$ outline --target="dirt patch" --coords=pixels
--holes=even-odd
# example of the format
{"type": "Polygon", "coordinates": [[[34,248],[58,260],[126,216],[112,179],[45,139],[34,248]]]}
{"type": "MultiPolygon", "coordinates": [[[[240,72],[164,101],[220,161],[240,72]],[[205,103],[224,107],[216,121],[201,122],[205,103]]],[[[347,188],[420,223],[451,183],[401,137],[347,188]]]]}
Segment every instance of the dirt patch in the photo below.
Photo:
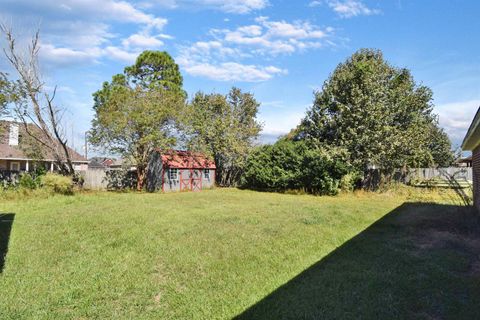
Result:
{"type": "Polygon", "coordinates": [[[155,303],[159,303],[161,300],[162,296],[162,292],[159,292],[159,293],[155,295],[154,300],[155,303]]]}

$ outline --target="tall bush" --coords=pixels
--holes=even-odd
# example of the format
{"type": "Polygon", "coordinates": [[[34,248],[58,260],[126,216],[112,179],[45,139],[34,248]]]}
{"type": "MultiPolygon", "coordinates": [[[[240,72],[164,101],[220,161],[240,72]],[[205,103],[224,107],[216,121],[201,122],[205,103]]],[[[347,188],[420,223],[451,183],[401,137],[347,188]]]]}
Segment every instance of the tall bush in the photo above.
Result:
{"type": "Polygon", "coordinates": [[[32,189],[30,190],[36,189],[39,185],[39,183],[27,172],[21,174],[18,182],[18,186],[21,188],[26,189],[32,189]]]}
{"type": "Polygon", "coordinates": [[[54,173],[48,173],[42,177],[42,186],[51,192],[65,195],[69,195],[73,194],[73,186],[74,186],[72,178],[68,176],[64,176],[54,173]]]}
{"type": "Polygon", "coordinates": [[[308,192],[318,194],[326,194],[330,195],[337,194],[341,187],[346,188],[345,184],[354,183],[352,178],[349,182],[341,179],[352,173],[352,169],[345,160],[347,156],[343,150],[339,149],[329,149],[311,147],[301,140],[296,142],[282,139],[273,145],[268,145],[259,147],[248,157],[245,172],[242,178],[242,185],[247,188],[277,191],[283,191],[291,189],[302,189],[308,192]]]}

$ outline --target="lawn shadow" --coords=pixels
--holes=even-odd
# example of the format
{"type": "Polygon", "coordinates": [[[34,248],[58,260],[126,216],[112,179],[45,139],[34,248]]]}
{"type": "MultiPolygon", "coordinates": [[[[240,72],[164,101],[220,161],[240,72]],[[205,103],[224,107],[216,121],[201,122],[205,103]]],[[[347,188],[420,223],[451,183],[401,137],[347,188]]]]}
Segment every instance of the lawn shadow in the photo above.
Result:
{"type": "Polygon", "coordinates": [[[15,215],[12,213],[0,213],[0,273],[4,272],[3,271],[6,255],[7,254],[10,235],[15,215]]]}
{"type": "Polygon", "coordinates": [[[442,319],[448,318],[463,319],[477,318],[480,312],[480,218],[470,207],[422,203],[405,203],[400,206],[336,249],[328,255],[235,317],[236,320],[257,319],[442,319]]]}

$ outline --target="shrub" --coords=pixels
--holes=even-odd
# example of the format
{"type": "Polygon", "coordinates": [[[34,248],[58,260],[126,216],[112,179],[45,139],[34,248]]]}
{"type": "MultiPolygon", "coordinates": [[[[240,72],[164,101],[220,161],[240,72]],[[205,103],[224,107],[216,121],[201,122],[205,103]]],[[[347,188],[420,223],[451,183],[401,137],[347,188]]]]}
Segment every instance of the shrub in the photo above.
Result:
{"type": "Polygon", "coordinates": [[[85,178],[82,174],[78,173],[75,173],[72,178],[73,184],[77,187],[79,188],[83,188],[85,182],[85,178]]]}
{"type": "Polygon", "coordinates": [[[348,165],[347,158],[347,154],[343,150],[336,148],[327,149],[321,148],[311,148],[305,142],[299,141],[295,142],[283,139],[272,145],[263,146],[258,148],[249,156],[244,174],[242,180],[243,186],[248,188],[279,191],[302,189],[310,193],[333,195],[338,193],[339,189],[351,183],[348,178],[342,178],[352,172],[352,168],[348,165]]]}
{"type": "Polygon", "coordinates": [[[63,176],[58,174],[52,173],[48,173],[42,177],[42,186],[52,192],[67,195],[73,194],[73,182],[71,177],[63,176]]]}
{"type": "Polygon", "coordinates": [[[301,180],[301,175],[303,156],[306,150],[306,146],[302,143],[294,143],[286,140],[282,140],[272,145],[268,145],[262,146],[253,151],[248,158],[244,173],[242,177],[242,185],[248,188],[270,190],[283,191],[291,189],[301,189],[303,186],[301,180]]]}
{"type": "Polygon", "coordinates": [[[20,188],[34,190],[32,189],[36,189],[39,185],[36,180],[32,177],[32,175],[26,172],[21,174],[19,180],[18,185],[20,188]]]}
{"type": "Polygon", "coordinates": [[[360,183],[362,178],[361,174],[360,174],[356,172],[350,172],[343,176],[340,180],[340,190],[346,192],[350,192],[354,190],[356,186],[360,183]]]}
{"type": "Polygon", "coordinates": [[[107,183],[107,190],[122,190],[135,189],[137,181],[136,172],[125,169],[120,170],[111,170],[106,172],[105,180],[107,183]]]}

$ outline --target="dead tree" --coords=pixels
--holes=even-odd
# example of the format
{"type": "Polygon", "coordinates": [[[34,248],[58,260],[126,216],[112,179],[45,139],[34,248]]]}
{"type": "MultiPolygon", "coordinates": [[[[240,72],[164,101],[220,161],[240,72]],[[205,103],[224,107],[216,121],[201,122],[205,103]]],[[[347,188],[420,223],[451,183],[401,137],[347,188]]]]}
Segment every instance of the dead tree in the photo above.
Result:
{"type": "Polygon", "coordinates": [[[12,67],[17,71],[19,78],[17,91],[26,99],[21,99],[15,103],[15,112],[17,116],[23,123],[25,131],[30,138],[44,150],[50,152],[60,170],[63,174],[74,175],[74,170],[66,138],[61,125],[63,115],[65,110],[55,105],[53,101],[55,97],[56,87],[51,95],[46,92],[40,73],[38,60],[39,46],[39,30],[33,36],[29,45],[25,50],[19,50],[16,46],[16,40],[11,29],[4,24],[0,24],[0,31],[4,36],[7,42],[7,47],[3,49],[4,54],[12,67]],[[32,124],[39,129],[40,130],[32,130],[32,124]]]}

